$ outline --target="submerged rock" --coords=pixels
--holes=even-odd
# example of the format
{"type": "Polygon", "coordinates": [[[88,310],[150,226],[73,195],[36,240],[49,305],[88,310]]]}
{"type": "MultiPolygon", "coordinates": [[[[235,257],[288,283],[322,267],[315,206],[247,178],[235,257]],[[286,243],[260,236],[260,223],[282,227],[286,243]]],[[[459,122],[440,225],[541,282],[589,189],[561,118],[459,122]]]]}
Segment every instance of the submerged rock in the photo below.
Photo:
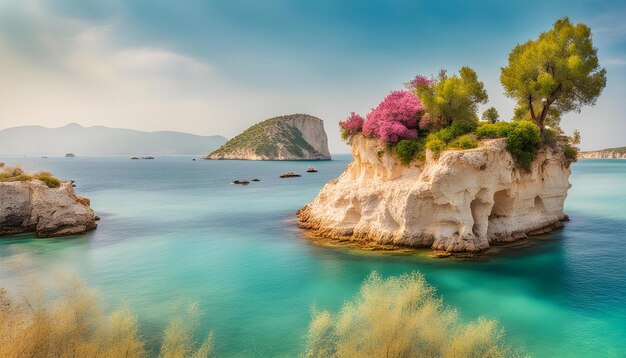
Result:
{"type": "Polygon", "coordinates": [[[89,206],[89,199],[76,195],[70,182],[63,183],[59,188],[50,188],[40,181],[35,180],[28,181],[0,182],[0,236],[28,232],[36,232],[37,237],[45,237],[62,236],[83,233],[88,230],[96,228],[96,217],[93,211],[89,206]]]}
{"type": "Polygon", "coordinates": [[[517,167],[503,139],[482,141],[476,149],[444,151],[437,160],[428,152],[426,163],[415,162],[406,166],[377,140],[356,136],[351,139],[354,160],[340,177],[327,183],[317,197],[298,212],[300,226],[320,236],[331,239],[362,241],[405,246],[427,247],[448,252],[474,252],[486,249],[493,243],[513,241],[560,227],[566,216],[562,210],[569,186],[570,168],[561,151],[544,146],[537,154],[529,173],[517,167]]]}

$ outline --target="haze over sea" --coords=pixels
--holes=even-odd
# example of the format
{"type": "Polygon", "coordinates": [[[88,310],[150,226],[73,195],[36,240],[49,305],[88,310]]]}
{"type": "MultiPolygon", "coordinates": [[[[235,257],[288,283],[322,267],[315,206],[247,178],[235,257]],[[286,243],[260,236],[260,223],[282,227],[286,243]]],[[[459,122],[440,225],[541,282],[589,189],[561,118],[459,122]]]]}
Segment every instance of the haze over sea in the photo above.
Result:
{"type": "Polygon", "coordinates": [[[126,157],[28,158],[16,157],[0,158],[9,165],[20,164],[25,170],[50,170],[60,178],[77,180],[77,193],[89,197],[97,214],[102,217],[98,229],[83,235],[59,239],[37,239],[27,234],[0,240],[0,284],[14,284],[8,257],[17,252],[32,252],[34,269],[43,276],[59,267],[79,274],[90,286],[99,289],[111,309],[124,300],[139,317],[143,336],[156,344],[177,301],[197,301],[202,311],[201,335],[213,330],[218,356],[297,356],[301,350],[313,307],[335,310],[356,294],[365,277],[375,270],[385,277],[415,270],[422,272],[449,304],[458,307],[464,318],[472,319],[481,315],[499,320],[507,333],[507,341],[536,357],[615,357],[626,356],[626,205],[626,160],[581,160],[572,166],[571,184],[565,210],[572,220],[561,230],[527,240],[523,247],[502,249],[499,253],[473,260],[431,259],[422,254],[400,255],[358,252],[346,249],[321,247],[304,239],[295,222],[294,212],[314,198],[324,183],[340,174],[352,158],[346,155],[329,162],[314,162],[319,173],[304,174],[308,162],[193,161],[188,156],[160,157],[154,160],[131,161],[126,157]],[[278,174],[289,171],[302,171],[302,178],[278,179],[278,174]],[[232,179],[262,179],[247,186],[231,185],[232,179]]]}

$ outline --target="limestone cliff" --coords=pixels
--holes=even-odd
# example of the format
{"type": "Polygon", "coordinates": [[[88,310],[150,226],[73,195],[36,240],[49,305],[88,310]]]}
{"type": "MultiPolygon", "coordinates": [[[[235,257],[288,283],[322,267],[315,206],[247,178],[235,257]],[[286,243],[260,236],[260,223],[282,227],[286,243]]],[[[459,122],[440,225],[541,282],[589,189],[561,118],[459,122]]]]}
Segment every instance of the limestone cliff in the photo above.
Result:
{"type": "Polygon", "coordinates": [[[354,160],[340,177],[329,182],[312,202],[299,211],[300,226],[326,238],[432,248],[452,252],[474,252],[488,248],[491,243],[517,240],[529,235],[548,231],[561,226],[564,219],[563,204],[568,192],[570,169],[561,151],[544,147],[538,153],[530,172],[517,168],[502,138],[481,142],[477,149],[444,151],[437,160],[428,152],[426,162],[404,165],[377,140],[356,136],[351,139],[354,160]]]}
{"type": "Polygon", "coordinates": [[[321,119],[305,114],[294,114],[285,116],[275,117],[256,124],[230,140],[221,147],[208,155],[205,159],[233,159],[256,160],[330,160],[331,158],[328,148],[328,139],[321,119]]]}
{"type": "Polygon", "coordinates": [[[41,181],[35,179],[27,181],[0,182],[0,236],[28,232],[36,232],[37,236],[42,237],[62,236],[81,233],[96,227],[96,218],[93,211],[89,206],[89,200],[75,194],[71,183],[63,183],[59,188],[50,188],[41,181]]]}
{"type": "Polygon", "coordinates": [[[596,151],[580,152],[578,154],[578,158],[597,159],[626,159],[626,147],[620,147],[618,148],[610,148],[596,151]]]}

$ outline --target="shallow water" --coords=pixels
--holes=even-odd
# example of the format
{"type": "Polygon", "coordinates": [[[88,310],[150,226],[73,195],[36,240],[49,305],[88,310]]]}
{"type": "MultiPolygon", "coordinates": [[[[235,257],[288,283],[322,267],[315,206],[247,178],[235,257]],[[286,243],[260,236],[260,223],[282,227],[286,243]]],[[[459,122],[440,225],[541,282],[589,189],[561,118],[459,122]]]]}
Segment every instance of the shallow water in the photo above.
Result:
{"type": "Polygon", "coordinates": [[[302,233],[296,228],[294,212],[315,197],[324,183],[340,174],[351,158],[338,155],[334,161],[313,163],[320,171],[314,174],[304,173],[308,162],[194,161],[188,156],[132,161],[125,157],[29,158],[0,158],[9,165],[20,163],[27,170],[48,169],[61,178],[77,180],[77,192],[90,198],[98,215],[102,217],[97,230],[67,239],[36,239],[29,235],[0,240],[0,284],[11,285],[11,274],[6,258],[16,252],[31,252],[42,275],[58,267],[77,272],[92,286],[98,288],[110,306],[125,300],[140,318],[143,335],[155,343],[168,319],[168,315],[179,299],[198,301],[202,310],[202,332],[213,330],[219,356],[295,356],[301,349],[313,306],[335,310],[354,295],[365,277],[374,270],[385,276],[419,270],[450,305],[458,307],[464,318],[472,319],[481,315],[499,320],[507,333],[507,340],[537,357],[572,356],[626,356],[626,248],[622,242],[626,237],[626,160],[582,160],[572,166],[571,189],[565,207],[572,220],[563,229],[529,240],[527,247],[511,249],[476,260],[431,259],[420,255],[377,254],[317,246],[302,238],[302,233]],[[229,185],[232,179],[257,177],[262,181],[245,186],[229,185]],[[302,178],[278,179],[278,174],[288,171],[302,171],[302,178]]]}

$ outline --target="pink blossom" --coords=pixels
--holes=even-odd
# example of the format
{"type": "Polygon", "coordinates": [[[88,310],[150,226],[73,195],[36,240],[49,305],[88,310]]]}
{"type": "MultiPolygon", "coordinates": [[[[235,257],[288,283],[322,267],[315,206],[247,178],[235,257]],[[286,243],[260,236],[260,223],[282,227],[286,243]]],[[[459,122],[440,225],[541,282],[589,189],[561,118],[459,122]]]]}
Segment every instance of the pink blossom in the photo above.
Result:
{"type": "Polygon", "coordinates": [[[417,127],[420,114],[424,111],[424,107],[417,97],[408,91],[393,91],[374,109],[366,116],[367,120],[363,126],[363,133],[380,139],[386,142],[396,142],[402,139],[415,139],[417,136],[417,127]]]}
{"type": "Polygon", "coordinates": [[[348,135],[353,135],[358,133],[362,131],[363,126],[364,122],[364,118],[360,115],[356,114],[353,111],[346,121],[340,121],[339,124],[342,129],[346,131],[348,135]]]}
{"type": "Polygon", "coordinates": [[[417,88],[419,86],[429,86],[432,84],[432,80],[431,80],[425,76],[421,75],[417,75],[410,83],[411,86],[415,88],[417,88]]]}

